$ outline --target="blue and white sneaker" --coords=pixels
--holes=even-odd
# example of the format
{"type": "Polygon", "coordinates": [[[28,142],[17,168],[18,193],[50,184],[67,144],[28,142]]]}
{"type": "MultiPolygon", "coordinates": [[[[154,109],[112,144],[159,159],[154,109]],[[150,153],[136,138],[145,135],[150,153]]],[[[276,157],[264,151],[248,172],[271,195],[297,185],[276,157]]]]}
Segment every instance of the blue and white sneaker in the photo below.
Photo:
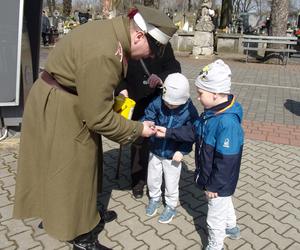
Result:
{"type": "Polygon", "coordinates": [[[228,227],[225,231],[226,233],[226,237],[229,237],[231,239],[240,239],[241,235],[240,234],[240,230],[238,226],[234,227],[229,229],[228,227]]]}
{"type": "Polygon", "coordinates": [[[146,215],[151,217],[155,215],[157,213],[157,209],[158,209],[160,205],[160,201],[155,201],[154,199],[150,199],[148,206],[146,208],[146,215]]]}
{"type": "Polygon", "coordinates": [[[161,223],[167,223],[171,222],[173,218],[176,214],[176,210],[172,208],[167,205],[166,204],[166,208],[165,206],[163,213],[160,216],[158,221],[161,223]]]}

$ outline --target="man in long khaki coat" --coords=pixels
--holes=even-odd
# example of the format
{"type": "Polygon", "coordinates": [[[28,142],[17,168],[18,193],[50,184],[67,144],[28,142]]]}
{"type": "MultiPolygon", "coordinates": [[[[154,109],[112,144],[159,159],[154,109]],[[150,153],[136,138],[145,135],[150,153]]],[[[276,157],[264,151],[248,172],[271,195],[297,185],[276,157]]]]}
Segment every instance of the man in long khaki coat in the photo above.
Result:
{"type": "Polygon", "coordinates": [[[98,162],[102,161],[102,154],[98,155],[99,143],[99,134],[121,144],[130,143],[140,136],[147,137],[156,133],[151,124],[146,122],[128,121],[112,110],[114,90],[126,72],[126,58],[130,57],[135,59],[146,58],[163,47],[175,32],[176,28],[166,15],[156,10],[139,5],[136,10],[132,12],[129,18],[119,17],[109,20],[89,22],[75,29],[58,42],[56,46],[49,55],[45,70],[33,86],[28,97],[24,112],[21,136],[14,210],[14,218],[41,217],[46,232],[60,240],[73,242],[74,249],[107,249],[98,242],[98,235],[94,230],[100,219],[96,206],[98,162]]]}

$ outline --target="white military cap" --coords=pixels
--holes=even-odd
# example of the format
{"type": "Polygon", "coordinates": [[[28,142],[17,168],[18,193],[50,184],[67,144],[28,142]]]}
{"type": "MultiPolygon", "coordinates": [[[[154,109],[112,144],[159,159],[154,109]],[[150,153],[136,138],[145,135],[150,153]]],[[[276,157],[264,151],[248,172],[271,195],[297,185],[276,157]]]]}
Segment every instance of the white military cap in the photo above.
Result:
{"type": "Polygon", "coordinates": [[[171,19],[165,14],[157,9],[136,4],[135,6],[136,10],[129,14],[128,16],[133,18],[138,27],[157,41],[165,46],[176,31],[177,27],[173,23],[171,19]]]}

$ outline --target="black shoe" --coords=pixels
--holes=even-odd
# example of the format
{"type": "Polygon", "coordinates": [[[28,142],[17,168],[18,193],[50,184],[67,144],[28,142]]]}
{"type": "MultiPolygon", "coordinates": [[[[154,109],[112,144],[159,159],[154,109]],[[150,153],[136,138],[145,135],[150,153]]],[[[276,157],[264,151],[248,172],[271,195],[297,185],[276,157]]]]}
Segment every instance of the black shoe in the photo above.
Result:
{"type": "Polygon", "coordinates": [[[132,189],[133,195],[135,198],[136,199],[140,199],[142,198],[144,193],[143,191],[143,187],[136,187],[138,186],[135,187],[132,189]]]}
{"type": "Polygon", "coordinates": [[[97,207],[99,214],[101,218],[101,221],[100,222],[104,223],[108,223],[116,219],[117,218],[117,214],[116,212],[112,210],[108,210],[99,202],[97,205],[97,207]]]}
{"type": "Polygon", "coordinates": [[[95,242],[73,242],[73,250],[113,250],[110,248],[108,248],[101,244],[100,244],[98,240],[93,241],[95,242]]]}
{"type": "Polygon", "coordinates": [[[68,243],[74,244],[73,245],[73,250],[111,250],[111,248],[108,248],[99,243],[98,238],[98,234],[103,230],[104,226],[104,224],[100,221],[95,228],[91,231],[85,234],[77,236],[75,239],[68,243]]]}
{"type": "Polygon", "coordinates": [[[117,213],[115,211],[111,210],[106,210],[101,213],[100,211],[99,211],[101,219],[102,222],[107,223],[108,223],[116,219],[117,217],[117,213]]]}

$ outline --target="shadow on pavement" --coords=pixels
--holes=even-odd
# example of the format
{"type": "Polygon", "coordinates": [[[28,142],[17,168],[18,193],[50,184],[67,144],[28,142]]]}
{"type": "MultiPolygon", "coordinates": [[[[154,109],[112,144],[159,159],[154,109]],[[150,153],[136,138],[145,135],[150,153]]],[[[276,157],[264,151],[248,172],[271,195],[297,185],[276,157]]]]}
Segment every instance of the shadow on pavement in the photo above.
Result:
{"type": "Polygon", "coordinates": [[[181,205],[186,211],[193,219],[193,223],[195,226],[195,228],[201,239],[201,242],[204,248],[208,244],[208,236],[206,220],[208,207],[206,198],[205,197],[205,193],[194,184],[194,171],[189,170],[187,166],[183,162],[179,186],[179,193],[180,191],[179,200],[181,205]]]}
{"type": "MultiPolygon", "coordinates": [[[[194,171],[189,170],[186,164],[183,162],[179,186],[179,200],[181,207],[187,212],[182,214],[188,221],[190,216],[193,220],[193,223],[197,232],[201,239],[201,243],[205,246],[207,245],[208,237],[206,221],[207,211],[207,201],[204,192],[198,188],[194,183],[194,171]]],[[[98,202],[102,204],[107,209],[109,202],[113,190],[130,190],[131,188],[130,161],[130,147],[125,146],[123,149],[119,179],[115,178],[117,169],[118,149],[112,149],[104,152],[104,168],[102,193],[98,195],[98,202]]],[[[162,188],[162,193],[164,193],[164,182],[162,188]]]]}
{"type": "Polygon", "coordinates": [[[284,107],[289,111],[294,114],[298,116],[300,116],[300,102],[289,99],[286,99],[286,102],[284,103],[284,107]]]}

